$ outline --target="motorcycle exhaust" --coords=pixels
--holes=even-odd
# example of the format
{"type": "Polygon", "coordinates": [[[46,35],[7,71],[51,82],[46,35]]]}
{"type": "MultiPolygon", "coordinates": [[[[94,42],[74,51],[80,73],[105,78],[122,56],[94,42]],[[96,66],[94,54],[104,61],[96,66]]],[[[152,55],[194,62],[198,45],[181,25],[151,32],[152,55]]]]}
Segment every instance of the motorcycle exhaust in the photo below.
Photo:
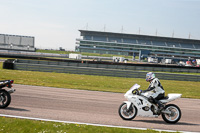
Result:
{"type": "Polygon", "coordinates": [[[8,94],[9,92],[10,94],[15,92],[16,90],[12,88],[13,89],[8,90],[8,94]]]}

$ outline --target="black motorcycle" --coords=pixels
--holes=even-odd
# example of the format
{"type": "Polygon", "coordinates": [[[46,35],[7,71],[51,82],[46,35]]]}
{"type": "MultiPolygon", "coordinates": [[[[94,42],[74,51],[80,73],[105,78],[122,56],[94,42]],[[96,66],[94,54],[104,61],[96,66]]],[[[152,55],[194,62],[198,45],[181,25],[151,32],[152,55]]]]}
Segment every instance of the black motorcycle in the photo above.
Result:
{"type": "Polygon", "coordinates": [[[2,80],[4,81],[0,81],[0,108],[6,108],[11,102],[11,95],[10,94],[15,92],[15,89],[12,88],[12,83],[13,85],[14,80],[2,80]],[[4,87],[8,87],[9,89],[10,90],[3,89],[4,87]]]}

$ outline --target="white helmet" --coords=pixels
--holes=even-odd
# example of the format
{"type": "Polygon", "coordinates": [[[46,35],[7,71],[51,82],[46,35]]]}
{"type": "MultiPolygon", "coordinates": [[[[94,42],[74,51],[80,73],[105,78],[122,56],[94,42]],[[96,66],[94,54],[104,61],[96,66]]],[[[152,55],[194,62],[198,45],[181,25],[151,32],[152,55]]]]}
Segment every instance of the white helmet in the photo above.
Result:
{"type": "Polygon", "coordinates": [[[155,74],[151,72],[148,72],[146,75],[146,81],[148,82],[154,79],[155,78],[155,74]]]}

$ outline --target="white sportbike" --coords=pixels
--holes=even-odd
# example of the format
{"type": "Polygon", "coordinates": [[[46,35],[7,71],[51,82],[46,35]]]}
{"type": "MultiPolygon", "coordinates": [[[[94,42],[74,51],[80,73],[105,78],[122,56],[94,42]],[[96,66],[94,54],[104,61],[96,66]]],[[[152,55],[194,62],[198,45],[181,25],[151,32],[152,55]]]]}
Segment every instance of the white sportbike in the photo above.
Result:
{"type": "Polygon", "coordinates": [[[182,94],[168,94],[168,96],[160,100],[159,101],[164,105],[164,109],[160,110],[157,105],[148,101],[148,98],[145,93],[141,93],[140,89],[139,91],[140,85],[136,84],[130,88],[131,89],[127,91],[124,96],[129,101],[123,101],[125,102],[121,104],[119,108],[119,114],[122,119],[127,120],[131,120],[135,118],[136,116],[153,117],[157,117],[160,115],[162,115],[163,120],[168,123],[176,123],[180,120],[181,116],[181,111],[179,107],[177,105],[173,104],[166,104],[176,99],[181,97],[182,94]]]}

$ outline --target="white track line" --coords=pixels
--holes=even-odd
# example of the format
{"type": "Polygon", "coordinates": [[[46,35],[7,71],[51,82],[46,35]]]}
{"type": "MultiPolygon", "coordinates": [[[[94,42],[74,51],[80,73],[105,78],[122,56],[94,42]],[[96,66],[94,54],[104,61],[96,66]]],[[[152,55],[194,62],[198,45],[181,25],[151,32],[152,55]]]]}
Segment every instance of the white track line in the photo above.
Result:
{"type": "MultiPolygon", "coordinates": [[[[76,122],[68,121],[54,120],[48,119],[36,118],[30,117],[18,116],[12,115],[0,114],[1,117],[8,117],[13,118],[26,119],[33,120],[42,121],[53,122],[66,123],[75,124],[79,124],[84,125],[82,124],[86,125],[97,126],[103,127],[101,126],[106,127],[121,128],[131,129],[146,130],[149,128],[144,128],[132,127],[118,126],[108,125],[96,124],[88,123],[76,122]]],[[[160,131],[172,132],[176,132],[178,131],[170,130],[154,129],[151,130],[160,131]]],[[[187,133],[198,133],[196,132],[180,131],[178,132],[187,133]]]]}

